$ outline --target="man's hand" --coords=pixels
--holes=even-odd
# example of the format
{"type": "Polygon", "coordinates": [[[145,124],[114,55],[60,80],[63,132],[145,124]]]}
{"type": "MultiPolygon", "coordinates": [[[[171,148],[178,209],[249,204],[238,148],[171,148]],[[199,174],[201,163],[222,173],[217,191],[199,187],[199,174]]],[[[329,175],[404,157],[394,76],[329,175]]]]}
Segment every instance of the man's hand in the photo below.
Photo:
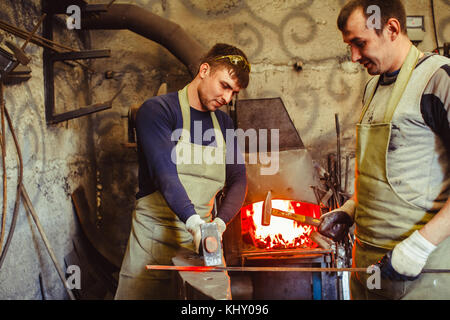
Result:
{"type": "Polygon", "coordinates": [[[428,257],[437,247],[422,236],[419,231],[415,231],[410,237],[401,242],[384,256],[377,264],[380,268],[382,276],[391,280],[404,281],[412,281],[418,278],[427,261],[428,257]]]}
{"type": "Polygon", "coordinates": [[[222,240],[222,236],[226,229],[226,225],[224,221],[220,218],[217,217],[211,222],[216,223],[221,240],[222,240]]]}
{"type": "Polygon", "coordinates": [[[190,232],[193,237],[195,248],[196,253],[199,253],[199,249],[201,240],[201,230],[200,225],[205,223],[198,214],[195,214],[188,218],[186,222],[186,229],[190,232]]]}
{"type": "Polygon", "coordinates": [[[318,228],[318,232],[326,237],[330,238],[334,241],[342,241],[348,233],[349,229],[354,223],[353,218],[354,213],[355,209],[355,202],[352,200],[348,200],[342,207],[334,210],[325,214],[320,218],[321,222],[318,228]]]}

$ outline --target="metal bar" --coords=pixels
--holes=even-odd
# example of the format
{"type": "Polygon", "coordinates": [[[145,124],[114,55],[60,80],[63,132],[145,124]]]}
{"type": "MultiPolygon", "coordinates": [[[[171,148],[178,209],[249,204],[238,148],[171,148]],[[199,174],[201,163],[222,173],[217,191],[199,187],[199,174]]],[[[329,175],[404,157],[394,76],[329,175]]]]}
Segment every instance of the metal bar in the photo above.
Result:
{"type": "Polygon", "coordinates": [[[55,115],[52,114],[47,122],[49,124],[54,124],[65,121],[80,117],[97,112],[112,108],[112,106],[111,101],[107,101],[109,102],[96,104],[75,110],[55,115]]]}
{"type": "MultiPolygon", "coordinates": [[[[209,266],[181,266],[159,265],[147,265],[145,270],[160,270],[177,271],[200,272],[219,272],[223,271],[242,272],[367,272],[368,268],[332,268],[310,267],[231,267],[209,266]]],[[[450,269],[425,269],[420,273],[450,273],[450,269]]]]}
{"type": "Polygon", "coordinates": [[[74,49],[69,47],[53,41],[52,39],[47,39],[46,37],[42,37],[36,34],[33,35],[29,32],[9,24],[2,20],[0,20],[0,28],[25,40],[30,37],[29,43],[31,42],[41,46],[46,47],[55,51],[59,51],[55,47],[59,47],[59,48],[68,50],[69,51],[77,51],[74,49]]]}
{"type": "Polygon", "coordinates": [[[107,58],[111,56],[111,51],[108,49],[104,50],[89,50],[72,52],[56,53],[51,54],[51,60],[53,61],[57,61],[74,60],[81,59],[102,58],[107,58]]]}
{"type": "Polygon", "coordinates": [[[0,145],[2,161],[3,185],[3,194],[2,217],[0,235],[0,254],[1,256],[3,245],[3,241],[5,233],[6,224],[7,206],[8,201],[7,194],[7,179],[6,156],[6,136],[5,131],[6,133],[5,120],[5,107],[3,98],[4,96],[3,88],[3,84],[0,80],[0,114],[1,112],[0,121],[1,128],[0,139],[0,145]]]}
{"type": "Polygon", "coordinates": [[[86,5],[83,10],[84,12],[95,13],[103,12],[107,12],[110,5],[100,4],[88,4],[90,5],[86,5]]]}
{"type": "Polygon", "coordinates": [[[55,115],[51,115],[47,122],[49,124],[54,124],[65,121],[80,117],[94,113],[112,108],[112,103],[117,97],[126,85],[123,85],[117,92],[112,99],[108,101],[103,103],[99,103],[80,108],[79,109],[55,115]]]}
{"type": "Polygon", "coordinates": [[[41,294],[42,300],[47,300],[45,295],[43,282],[42,275],[43,274],[39,273],[39,281],[41,294]]]}
{"type": "Polygon", "coordinates": [[[277,256],[294,255],[298,255],[323,254],[328,254],[332,252],[331,250],[315,249],[307,250],[309,249],[303,250],[297,250],[293,249],[295,250],[269,251],[260,251],[262,252],[254,251],[244,251],[243,250],[242,255],[246,257],[259,256],[277,256]]]}
{"type": "MultiPolygon", "coordinates": [[[[59,61],[96,58],[110,57],[110,50],[92,50],[68,52],[63,52],[51,53],[48,49],[44,49],[43,55],[44,67],[45,107],[47,124],[54,124],[86,115],[96,112],[112,108],[112,102],[118,94],[118,92],[111,101],[92,105],[75,110],[59,114],[55,114],[55,98],[54,93],[55,89],[54,84],[54,72],[53,65],[55,61],[59,61]]],[[[52,15],[50,14],[44,18],[43,31],[44,37],[49,41],[53,41],[53,32],[52,15]]],[[[78,64],[92,71],[92,70],[81,63],[77,61],[74,62],[78,64]]],[[[52,51],[60,51],[53,48],[52,51]]]]}
{"type": "MultiPolygon", "coordinates": [[[[52,54],[50,50],[54,50],[55,49],[44,48],[43,52],[43,56],[44,90],[44,94],[45,112],[47,123],[51,120],[55,111],[54,76],[53,63],[50,59],[52,54]]],[[[42,32],[44,37],[50,40],[53,40],[53,30],[52,17],[47,15],[45,19],[44,19],[42,32]]]]}
{"type": "Polygon", "coordinates": [[[159,265],[147,265],[146,268],[148,270],[161,270],[178,271],[201,272],[218,272],[222,271],[245,272],[338,272],[342,271],[355,272],[366,272],[368,268],[331,268],[309,267],[231,267],[209,266],[181,266],[159,265]]]}
{"type": "MultiPolygon", "coordinates": [[[[336,174],[337,176],[337,187],[338,191],[342,191],[341,178],[341,149],[340,136],[341,134],[340,129],[339,116],[336,112],[335,117],[336,132],[337,140],[337,170],[336,174]]],[[[340,201],[339,200],[339,205],[341,205],[340,201]]]]}
{"type": "Polygon", "coordinates": [[[346,156],[345,171],[345,178],[344,189],[344,193],[347,193],[348,189],[348,182],[349,170],[348,172],[349,168],[349,155],[346,156]]]}

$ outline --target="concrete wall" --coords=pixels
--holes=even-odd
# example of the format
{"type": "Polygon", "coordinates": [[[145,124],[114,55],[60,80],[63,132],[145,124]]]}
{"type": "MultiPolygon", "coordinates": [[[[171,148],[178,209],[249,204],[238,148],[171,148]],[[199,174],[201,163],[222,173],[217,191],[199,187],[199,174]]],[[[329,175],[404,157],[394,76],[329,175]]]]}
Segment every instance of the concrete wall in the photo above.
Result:
{"type": "MultiPolygon", "coordinates": [[[[27,83],[6,88],[6,104],[12,116],[21,143],[25,166],[25,184],[62,265],[64,257],[72,250],[71,239],[77,231],[70,195],[79,184],[86,187],[92,210],[90,219],[95,225],[95,237],[108,260],[118,267],[126,246],[137,183],[136,155],[134,150],[123,146],[126,141],[126,121],[123,117],[131,105],[138,105],[155,94],[162,83],[167,83],[169,91],[181,89],[190,79],[187,68],[162,47],[129,31],[97,30],[89,32],[93,49],[112,49],[112,57],[91,62],[93,70],[87,90],[82,75],[76,69],[60,76],[59,107],[70,108],[72,103],[101,102],[109,99],[125,84],[124,89],[115,101],[111,110],[52,126],[45,125],[42,65],[42,49],[31,44],[26,51],[32,55],[33,78],[27,83]],[[114,71],[114,77],[108,80],[105,76],[105,71],[114,71]]],[[[311,151],[314,159],[325,166],[327,154],[336,151],[335,113],[339,113],[342,136],[342,153],[354,158],[355,144],[354,125],[358,118],[363,89],[368,77],[363,69],[349,61],[349,53],[336,26],[336,18],[344,0],[267,1],[233,0],[208,1],[204,0],[137,0],[122,2],[135,4],[179,24],[207,49],[217,42],[227,42],[238,46],[248,54],[252,67],[250,86],[239,95],[239,99],[281,97],[307,149],[311,151]],[[293,64],[297,62],[304,64],[301,71],[294,70],[293,64]]],[[[40,299],[38,273],[42,272],[50,298],[60,299],[66,296],[33,223],[22,207],[16,231],[5,265],[0,270],[0,299],[40,299]]],[[[0,18],[30,30],[40,14],[40,5],[38,0],[1,0],[0,18]]],[[[408,15],[425,15],[426,35],[418,49],[429,51],[436,48],[429,0],[405,0],[408,15]]],[[[448,0],[435,0],[439,42],[450,41],[450,4],[448,0]]],[[[8,213],[10,218],[14,196],[14,184],[17,166],[12,141],[8,138],[8,213]]],[[[81,41],[75,36],[66,33],[60,39],[79,47],[81,41]]],[[[89,1],[89,3],[105,3],[110,1],[89,1]]]]}
{"type": "MultiPolygon", "coordinates": [[[[25,51],[32,59],[29,65],[32,71],[32,78],[25,83],[5,86],[4,91],[5,104],[11,116],[13,124],[21,149],[24,167],[23,182],[60,266],[65,269],[65,256],[73,250],[72,239],[79,231],[70,195],[80,185],[95,187],[95,162],[92,136],[92,119],[87,117],[51,126],[47,126],[45,118],[42,48],[30,43],[25,51]]],[[[39,282],[39,274],[41,274],[45,299],[62,299],[67,297],[65,291],[34,222],[21,203],[20,209],[14,234],[6,258],[0,271],[0,299],[43,299],[39,282]]],[[[40,1],[27,1],[0,0],[0,19],[26,30],[32,30],[41,15],[40,1]]],[[[16,193],[18,169],[16,152],[10,131],[6,130],[7,151],[6,163],[7,171],[7,205],[5,244],[11,222],[16,193]]],[[[78,103],[73,97],[78,96],[81,103],[88,98],[89,92],[85,90],[83,82],[72,75],[57,74],[56,84],[58,97],[67,97],[65,107],[58,98],[59,110],[69,108],[72,103],[78,103]]],[[[4,40],[9,40],[20,46],[24,41],[1,31],[4,40]]],[[[65,44],[77,45],[72,39],[65,44]]]]}

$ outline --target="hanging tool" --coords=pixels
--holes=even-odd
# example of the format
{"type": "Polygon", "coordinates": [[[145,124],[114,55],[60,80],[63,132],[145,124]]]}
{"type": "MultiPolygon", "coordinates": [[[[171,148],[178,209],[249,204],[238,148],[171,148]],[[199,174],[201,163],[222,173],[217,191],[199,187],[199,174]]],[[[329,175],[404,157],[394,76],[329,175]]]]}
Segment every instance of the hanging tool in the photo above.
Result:
{"type": "Polygon", "coordinates": [[[20,63],[23,65],[27,65],[31,60],[31,58],[26,55],[24,51],[27,45],[36,32],[46,16],[45,12],[40,18],[38,22],[34,27],[32,31],[28,35],[25,41],[21,47],[21,48],[16,47],[13,43],[9,41],[5,41],[5,43],[8,47],[10,49],[13,51],[14,55],[18,61],[20,63]]]}
{"type": "Polygon", "coordinates": [[[5,235],[6,222],[7,204],[7,182],[6,159],[6,152],[5,117],[5,109],[3,97],[3,85],[0,80],[0,110],[1,115],[0,122],[1,129],[0,138],[0,145],[2,157],[3,187],[3,196],[2,215],[2,219],[0,231],[0,253],[2,252],[4,235],[5,235]]]}
{"type": "Polygon", "coordinates": [[[264,202],[262,212],[262,220],[261,224],[264,226],[270,225],[271,217],[272,215],[296,221],[301,223],[310,225],[318,227],[321,221],[312,217],[293,213],[288,212],[272,208],[271,200],[272,201],[271,191],[269,191],[264,202]]]}
{"type": "Polygon", "coordinates": [[[329,173],[327,178],[325,182],[326,186],[332,191],[332,197],[330,200],[329,205],[329,209],[332,210],[336,209],[336,208],[340,207],[339,196],[337,172],[337,162],[334,154],[329,154],[328,157],[328,169],[329,173]]]}
{"type": "Polygon", "coordinates": [[[40,18],[38,22],[34,27],[32,31],[28,35],[24,42],[20,48],[18,47],[13,43],[9,41],[5,41],[5,45],[13,52],[14,56],[17,60],[14,66],[11,70],[13,70],[19,63],[25,66],[31,61],[31,58],[25,54],[25,49],[31,39],[34,35],[46,16],[45,12],[40,18]]]}
{"type": "MultiPolygon", "coordinates": [[[[29,41],[37,45],[50,50],[57,53],[63,53],[63,49],[72,52],[77,52],[77,50],[67,46],[45,38],[27,31],[11,25],[4,21],[0,19],[0,28],[16,36],[26,40],[24,44],[28,44],[29,41]]],[[[94,73],[93,69],[79,61],[73,61],[77,64],[91,72],[94,73]]],[[[44,14],[42,19],[45,19],[46,14],[44,14]]]]}
{"type": "Polygon", "coordinates": [[[340,134],[341,136],[340,129],[339,116],[336,112],[335,117],[336,132],[337,140],[337,168],[336,173],[337,179],[336,179],[337,186],[337,190],[339,193],[342,189],[341,178],[341,149],[340,134]]]}
{"type": "Polygon", "coordinates": [[[1,80],[6,83],[14,83],[14,81],[22,81],[30,79],[31,68],[26,67],[32,59],[25,53],[25,49],[29,42],[35,34],[39,27],[42,23],[44,18],[45,18],[46,14],[43,14],[40,18],[38,23],[34,27],[31,33],[29,33],[25,41],[20,48],[13,43],[9,41],[5,41],[5,44],[14,55],[10,55],[7,51],[0,48],[3,60],[3,66],[0,66],[0,78],[4,78],[1,80]],[[10,62],[5,68],[4,62],[4,58],[8,59],[9,55],[10,62]]]}
{"type": "MultiPolygon", "coordinates": [[[[349,155],[347,155],[346,158],[345,171],[345,175],[344,190],[344,194],[347,194],[348,188],[348,183],[349,167],[349,155]]],[[[345,200],[347,200],[346,198],[345,200]]]]}

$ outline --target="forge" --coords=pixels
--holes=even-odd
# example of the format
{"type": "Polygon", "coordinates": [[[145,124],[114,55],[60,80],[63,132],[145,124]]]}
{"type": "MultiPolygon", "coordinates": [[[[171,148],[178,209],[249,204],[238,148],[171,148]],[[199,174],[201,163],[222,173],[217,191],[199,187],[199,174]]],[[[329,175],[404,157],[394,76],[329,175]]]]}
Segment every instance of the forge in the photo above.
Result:
{"type": "MultiPolygon", "coordinates": [[[[320,235],[317,231],[317,227],[278,216],[272,216],[269,225],[262,224],[263,204],[269,191],[272,195],[271,208],[294,214],[319,219],[322,213],[327,211],[314,189],[321,184],[313,162],[290,118],[280,97],[272,99],[239,100],[231,112],[237,128],[242,129],[271,130],[278,127],[279,140],[269,139],[270,143],[262,148],[260,143],[253,149],[246,144],[243,148],[246,161],[248,184],[248,189],[244,204],[240,211],[229,225],[223,237],[224,257],[228,267],[273,267],[326,268],[349,267],[350,253],[348,249],[320,235]],[[263,169],[269,167],[277,167],[277,171],[266,175],[263,169]],[[256,162],[249,161],[256,158],[260,160],[256,162]],[[260,159],[270,159],[271,163],[260,159]]],[[[263,271],[259,272],[229,271],[231,297],[225,290],[220,296],[233,299],[310,300],[332,300],[349,298],[348,279],[349,274],[344,272],[279,272],[263,271]]],[[[193,274],[189,272],[179,272],[178,277],[183,298],[196,298],[200,297],[214,299],[218,294],[216,289],[222,287],[216,283],[214,293],[210,292],[211,284],[207,279],[214,282],[207,272],[197,274],[195,286],[189,276],[193,274]]],[[[190,262],[184,253],[173,260],[175,265],[187,266],[190,262]]],[[[202,263],[191,258],[191,265],[202,263]]],[[[220,197],[216,202],[220,207],[220,197]]]]}
{"type": "MultiPolygon", "coordinates": [[[[241,209],[241,220],[243,240],[243,246],[251,250],[255,247],[259,249],[269,250],[274,249],[315,248],[319,246],[311,239],[311,233],[317,229],[316,227],[280,217],[275,216],[271,218],[270,224],[266,226],[261,223],[263,214],[263,202],[258,202],[249,205],[241,209]]],[[[315,218],[320,218],[320,206],[304,202],[285,200],[272,200],[272,204],[273,208],[297,214],[308,216],[315,218]]]]}

